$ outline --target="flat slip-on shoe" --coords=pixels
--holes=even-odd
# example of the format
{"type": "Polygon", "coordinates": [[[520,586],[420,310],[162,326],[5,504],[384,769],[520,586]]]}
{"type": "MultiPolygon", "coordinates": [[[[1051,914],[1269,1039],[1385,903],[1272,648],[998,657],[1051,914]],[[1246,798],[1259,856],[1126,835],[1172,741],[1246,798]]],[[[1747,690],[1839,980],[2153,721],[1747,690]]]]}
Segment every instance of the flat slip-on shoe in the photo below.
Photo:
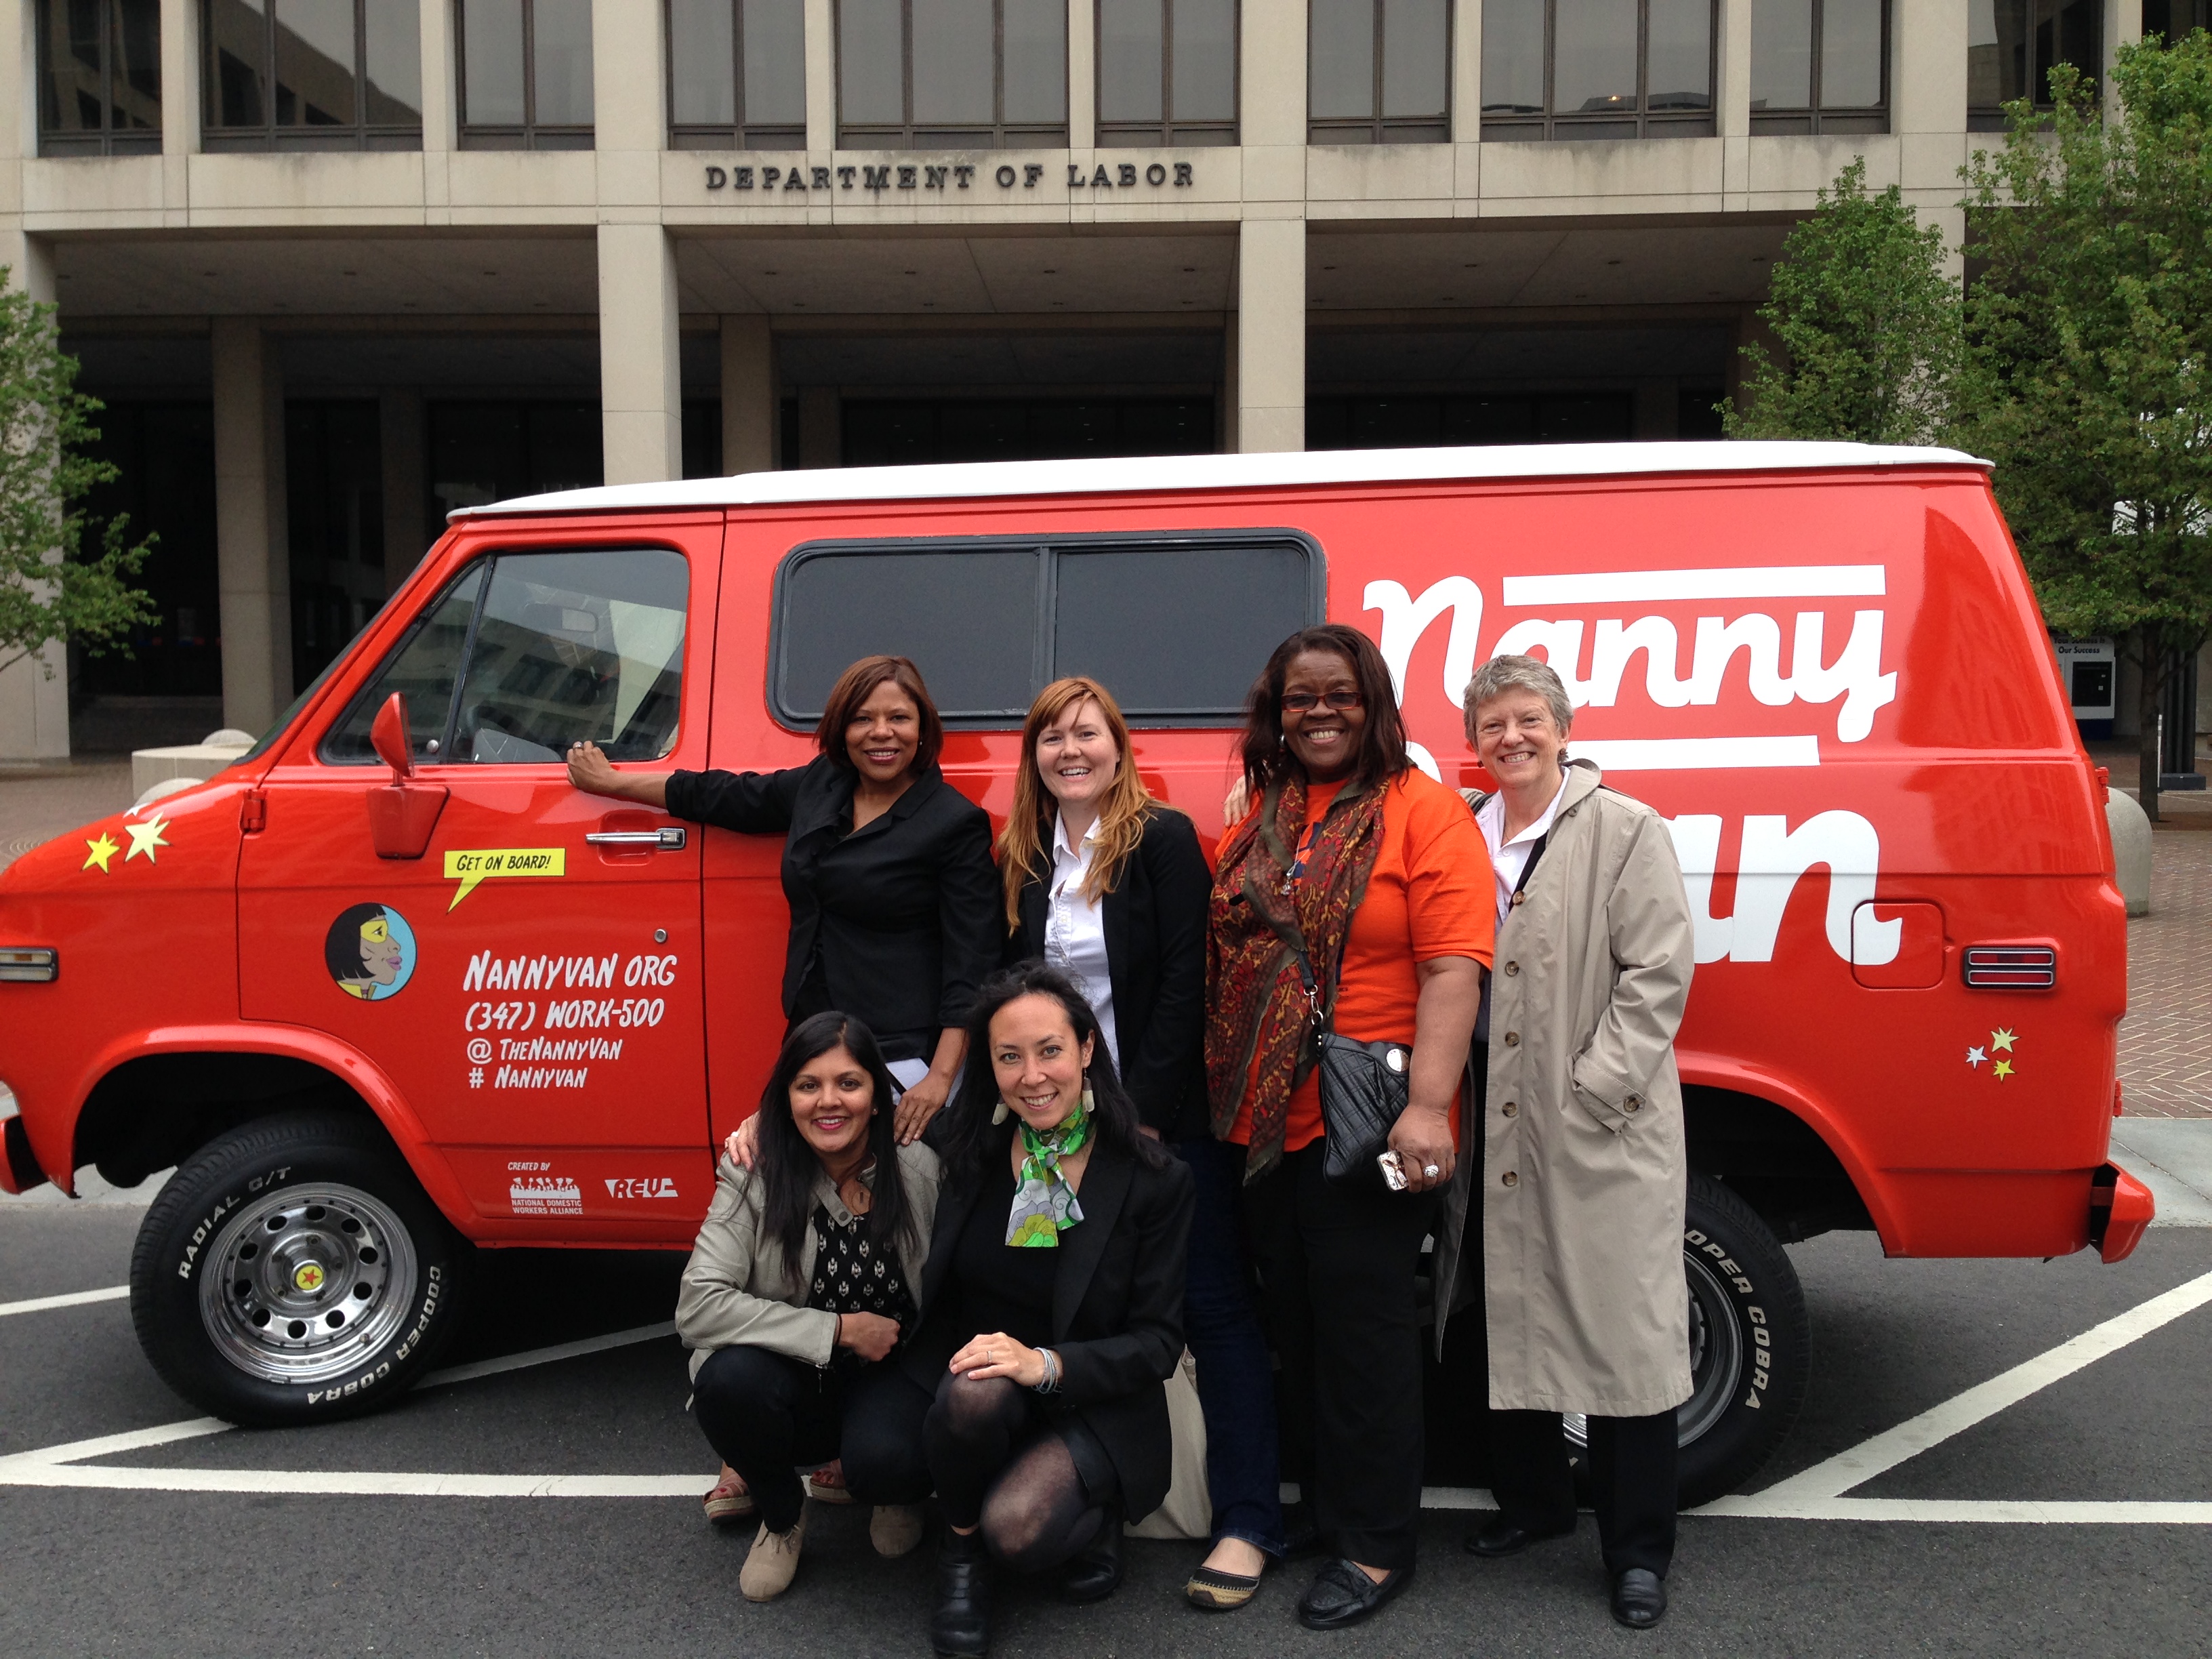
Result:
{"type": "Polygon", "coordinates": [[[1298,1609],[1300,1620],[1307,1627],[1318,1630],[1342,1628],[1363,1620],[1400,1592],[1413,1576],[1413,1565],[1394,1571],[1379,1582],[1372,1579],[1358,1564],[1340,1557],[1326,1563],[1301,1599],[1298,1609]]]}
{"type": "Polygon", "coordinates": [[[1484,1559],[1497,1559],[1516,1554],[1537,1543],[1571,1535],[1575,1529],[1573,1523],[1555,1531],[1533,1532],[1499,1520],[1469,1534],[1463,1542],[1467,1553],[1484,1559]]]}
{"type": "Polygon", "coordinates": [[[1186,1598],[1193,1607],[1209,1612],[1235,1611],[1249,1604],[1260,1587],[1262,1576],[1235,1574],[1202,1565],[1194,1571],[1185,1587],[1186,1598]]]}
{"type": "Polygon", "coordinates": [[[1612,1614],[1618,1623],[1632,1629],[1650,1629],[1661,1621],[1668,1605],[1663,1578],[1648,1569],[1631,1568],[1620,1574],[1614,1583],[1611,1600],[1612,1614]]]}

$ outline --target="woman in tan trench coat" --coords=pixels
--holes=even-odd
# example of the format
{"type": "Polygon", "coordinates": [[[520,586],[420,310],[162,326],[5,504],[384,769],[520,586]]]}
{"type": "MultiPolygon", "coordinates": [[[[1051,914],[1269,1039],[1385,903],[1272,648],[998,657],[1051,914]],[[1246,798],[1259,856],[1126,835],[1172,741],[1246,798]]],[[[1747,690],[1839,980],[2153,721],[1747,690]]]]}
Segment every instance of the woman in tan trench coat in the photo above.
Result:
{"type": "Polygon", "coordinates": [[[1500,1518],[1468,1540],[1472,1553],[1497,1558],[1573,1529],[1576,1510],[1559,1413],[1589,1413],[1594,1496],[1616,1620],[1646,1628],[1662,1617],[1674,1534],[1675,1408],[1691,1395],[1681,1243],[1687,1187],[1683,1114],[1672,1046],[1695,963],[1690,907],[1666,824],[1650,807],[1603,787],[1596,767],[1565,757],[1572,707],[1555,672],[1534,658],[1505,656],[1485,665],[1465,695],[1468,734],[1500,790],[1470,799],[1492,859],[1500,918],[1494,969],[1473,1051],[1473,1097],[1481,1103],[1482,1159],[1455,1183],[1447,1212],[1437,1305],[1486,1325],[1489,1450],[1500,1518]],[[1480,1280],[1461,1246],[1479,1229],[1480,1280]]]}

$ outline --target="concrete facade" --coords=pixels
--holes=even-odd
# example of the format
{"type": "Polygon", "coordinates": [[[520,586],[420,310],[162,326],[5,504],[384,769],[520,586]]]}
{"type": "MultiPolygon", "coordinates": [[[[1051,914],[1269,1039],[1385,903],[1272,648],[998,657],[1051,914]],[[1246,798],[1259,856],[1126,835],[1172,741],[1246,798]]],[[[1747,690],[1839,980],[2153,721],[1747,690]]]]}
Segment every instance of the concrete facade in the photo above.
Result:
{"type": "MultiPolygon", "coordinates": [[[[1636,436],[1670,435],[1723,388],[1787,228],[1854,155],[1957,238],[1958,170],[1968,157],[1969,0],[1891,0],[1886,131],[1842,136],[1753,136],[1752,0],[1715,0],[1714,136],[1538,143],[1482,138],[1483,0],[1450,0],[1449,141],[1351,145],[1309,143],[1307,11],[1304,0],[1242,0],[1236,143],[1164,149],[1098,145],[1094,0],[1069,0],[1066,147],[893,151],[838,147],[835,0],[805,0],[804,150],[674,148],[662,6],[655,0],[595,0],[592,149],[471,149],[463,126],[453,0],[421,0],[420,149],[240,153],[204,144],[197,0],[160,0],[163,64],[160,154],[41,156],[33,99],[35,44],[29,0],[2,0],[0,247],[17,283],[47,283],[103,397],[200,397],[214,408],[225,724],[259,731],[295,689],[286,537],[286,398],[371,399],[383,451],[381,569],[396,584],[434,534],[447,484],[428,448],[439,404],[461,398],[561,394],[597,404],[605,482],[678,477],[690,453],[724,470],[835,464],[853,449],[856,402],[1062,396],[1211,402],[1217,447],[1251,451],[1304,448],[1320,399],[1616,394],[1636,436]],[[712,414],[720,441],[687,447],[687,424],[712,414]]],[[[67,714],[27,665],[0,678],[0,757],[59,752],[67,714]]],[[[2139,33],[2140,0],[2105,0],[2106,46],[2139,33]]]]}

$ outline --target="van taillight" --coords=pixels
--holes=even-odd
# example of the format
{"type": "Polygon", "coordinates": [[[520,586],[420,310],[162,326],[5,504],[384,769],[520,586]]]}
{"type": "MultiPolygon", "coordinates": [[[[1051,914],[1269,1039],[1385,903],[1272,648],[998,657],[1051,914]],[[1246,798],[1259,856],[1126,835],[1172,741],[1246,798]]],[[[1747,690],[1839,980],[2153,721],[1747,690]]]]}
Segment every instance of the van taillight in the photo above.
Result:
{"type": "Polygon", "coordinates": [[[2047,989],[2056,987],[2056,950],[2046,946],[1970,946],[1964,953],[1964,981],[1969,987],[1985,988],[2047,989]]]}

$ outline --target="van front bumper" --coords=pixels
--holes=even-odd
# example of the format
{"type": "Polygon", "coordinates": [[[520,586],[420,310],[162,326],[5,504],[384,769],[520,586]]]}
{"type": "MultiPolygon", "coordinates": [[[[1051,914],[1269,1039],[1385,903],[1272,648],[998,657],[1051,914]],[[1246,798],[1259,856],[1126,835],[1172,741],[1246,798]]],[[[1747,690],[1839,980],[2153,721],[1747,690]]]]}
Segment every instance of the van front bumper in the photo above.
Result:
{"type": "Polygon", "coordinates": [[[0,1188],[12,1194],[20,1194],[47,1182],[48,1177],[33,1152],[27,1130],[20,1115],[14,1115],[0,1122],[0,1188]]]}
{"type": "Polygon", "coordinates": [[[2155,1201],[2149,1188],[2118,1165],[2108,1162],[2093,1173],[2089,1194],[2088,1243],[2099,1249],[2102,1261],[2116,1264],[2133,1252],[2155,1213],[2155,1201]]]}

